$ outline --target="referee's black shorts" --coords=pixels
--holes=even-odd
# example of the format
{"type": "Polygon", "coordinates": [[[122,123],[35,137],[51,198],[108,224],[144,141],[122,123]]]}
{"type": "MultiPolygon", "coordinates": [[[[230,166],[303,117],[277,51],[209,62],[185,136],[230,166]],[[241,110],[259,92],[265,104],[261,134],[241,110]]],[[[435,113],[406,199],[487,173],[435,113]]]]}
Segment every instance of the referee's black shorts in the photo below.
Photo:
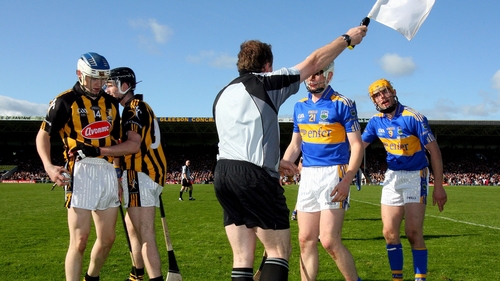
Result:
{"type": "Polygon", "coordinates": [[[192,186],[192,184],[190,180],[183,178],[182,181],[182,186],[184,187],[188,187],[192,186]]]}
{"type": "Polygon", "coordinates": [[[224,211],[224,226],[233,224],[238,225],[246,225],[248,228],[259,227],[263,229],[272,229],[277,230],[290,228],[289,215],[289,210],[287,206],[283,188],[279,183],[279,179],[271,176],[262,168],[248,162],[243,161],[220,159],[217,163],[214,176],[214,183],[215,193],[224,211]]]}

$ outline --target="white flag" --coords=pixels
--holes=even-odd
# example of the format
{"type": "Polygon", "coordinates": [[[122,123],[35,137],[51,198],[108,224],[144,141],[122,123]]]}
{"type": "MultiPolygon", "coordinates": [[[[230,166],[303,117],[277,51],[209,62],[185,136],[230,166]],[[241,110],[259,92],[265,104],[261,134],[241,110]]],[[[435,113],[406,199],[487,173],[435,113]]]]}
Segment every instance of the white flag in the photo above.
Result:
{"type": "Polygon", "coordinates": [[[423,22],[424,22],[431,10],[436,0],[377,0],[377,1],[368,15],[368,17],[378,22],[394,29],[404,35],[409,41],[413,38],[423,22]]]}

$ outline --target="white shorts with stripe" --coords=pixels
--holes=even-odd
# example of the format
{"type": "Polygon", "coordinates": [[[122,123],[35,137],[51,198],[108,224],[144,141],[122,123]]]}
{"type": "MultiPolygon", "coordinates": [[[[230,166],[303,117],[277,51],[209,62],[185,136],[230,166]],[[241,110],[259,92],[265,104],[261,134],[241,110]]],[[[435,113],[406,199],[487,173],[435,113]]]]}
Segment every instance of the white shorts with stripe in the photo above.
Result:
{"type": "Polygon", "coordinates": [[[150,207],[152,206],[159,207],[159,197],[162,192],[163,187],[154,181],[146,174],[142,172],[137,172],[137,179],[131,178],[130,184],[128,178],[130,174],[134,175],[136,173],[134,171],[130,171],[124,170],[122,178],[124,205],[126,208],[131,207],[150,207]]]}
{"type": "Polygon", "coordinates": [[[415,171],[399,171],[387,170],[385,174],[385,178],[383,185],[381,200],[381,204],[392,206],[402,206],[408,203],[421,203],[426,204],[428,192],[429,178],[428,168],[415,171]]]}
{"type": "Polygon", "coordinates": [[[335,209],[343,209],[347,210],[349,206],[349,195],[344,202],[332,202],[332,198],[331,193],[335,187],[342,179],[344,172],[347,168],[347,164],[345,165],[338,165],[322,167],[303,167],[301,171],[301,178],[296,206],[297,210],[303,212],[317,212],[322,210],[335,209]]]}
{"type": "Polygon", "coordinates": [[[114,165],[101,158],[92,158],[88,157],[74,163],[72,186],[72,191],[67,191],[66,198],[66,206],[90,210],[104,210],[110,207],[118,207],[120,204],[118,193],[118,181],[114,165]]]}

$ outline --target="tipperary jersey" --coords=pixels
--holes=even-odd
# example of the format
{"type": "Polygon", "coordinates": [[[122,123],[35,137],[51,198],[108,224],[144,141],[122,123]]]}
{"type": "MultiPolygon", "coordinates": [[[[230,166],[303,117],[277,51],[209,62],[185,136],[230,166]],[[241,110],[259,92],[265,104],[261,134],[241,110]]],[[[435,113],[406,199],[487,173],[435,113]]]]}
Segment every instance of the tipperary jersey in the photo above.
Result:
{"type": "Polygon", "coordinates": [[[384,113],[379,113],[373,116],[369,121],[362,135],[362,141],[370,143],[378,137],[381,141],[387,153],[387,158],[388,168],[395,171],[400,170],[413,171],[420,170],[428,166],[428,162],[424,146],[436,140],[428,124],[427,118],[418,112],[408,107],[398,103],[395,113],[392,119],[387,118],[384,113]]]}
{"type": "MultiPolygon", "coordinates": [[[[46,116],[41,125],[41,129],[45,130],[51,137],[59,135],[63,142],[65,147],[64,157],[68,160],[68,152],[82,143],[96,147],[110,146],[117,144],[120,137],[120,118],[119,114],[118,101],[110,95],[103,93],[95,99],[90,98],[85,95],[78,81],[71,89],[66,91],[57,96],[50,104],[46,116]]],[[[98,156],[112,163],[114,157],[98,156]]]]}
{"type": "Polygon", "coordinates": [[[355,102],[336,92],[329,85],[323,93],[321,97],[317,102],[313,102],[311,93],[305,98],[296,103],[294,110],[294,133],[300,133],[302,139],[303,167],[319,166],[328,166],[344,164],[348,164],[349,160],[349,143],[347,137],[347,133],[358,131],[360,130],[355,102]]]}

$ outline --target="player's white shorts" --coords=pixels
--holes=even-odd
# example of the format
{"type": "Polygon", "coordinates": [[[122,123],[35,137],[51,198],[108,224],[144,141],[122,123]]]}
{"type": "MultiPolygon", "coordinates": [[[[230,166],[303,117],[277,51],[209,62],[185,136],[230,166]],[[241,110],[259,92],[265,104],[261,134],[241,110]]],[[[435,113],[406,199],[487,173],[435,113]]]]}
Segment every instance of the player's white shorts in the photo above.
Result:
{"type": "Polygon", "coordinates": [[[118,193],[118,181],[114,165],[101,158],[92,158],[88,157],[76,162],[75,162],[73,171],[72,190],[68,190],[66,196],[66,206],[90,210],[104,210],[110,207],[118,207],[120,204],[118,193]]]}
{"type": "Polygon", "coordinates": [[[385,174],[385,179],[383,185],[381,200],[381,204],[392,206],[402,206],[408,203],[421,203],[426,204],[428,192],[429,178],[428,168],[424,168],[426,169],[414,171],[393,171],[388,169],[385,174]]]}
{"type": "Polygon", "coordinates": [[[332,198],[331,193],[335,187],[340,181],[348,165],[333,165],[335,166],[319,167],[303,167],[301,171],[301,178],[296,206],[297,210],[303,212],[317,212],[323,210],[334,209],[338,209],[342,208],[347,210],[349,206],[349,195],[344,202],[331,202],[332,198]]]}
{"type": "Polygon", "coordinates": [[[123,192],[124,204],[125,207],[149,207],[154,206],[159,207],[159,197],[164,187],[160,185],[152,180],[149,176],[142,172],[138,172],[125,170],[122,177],[123,192]]]}

